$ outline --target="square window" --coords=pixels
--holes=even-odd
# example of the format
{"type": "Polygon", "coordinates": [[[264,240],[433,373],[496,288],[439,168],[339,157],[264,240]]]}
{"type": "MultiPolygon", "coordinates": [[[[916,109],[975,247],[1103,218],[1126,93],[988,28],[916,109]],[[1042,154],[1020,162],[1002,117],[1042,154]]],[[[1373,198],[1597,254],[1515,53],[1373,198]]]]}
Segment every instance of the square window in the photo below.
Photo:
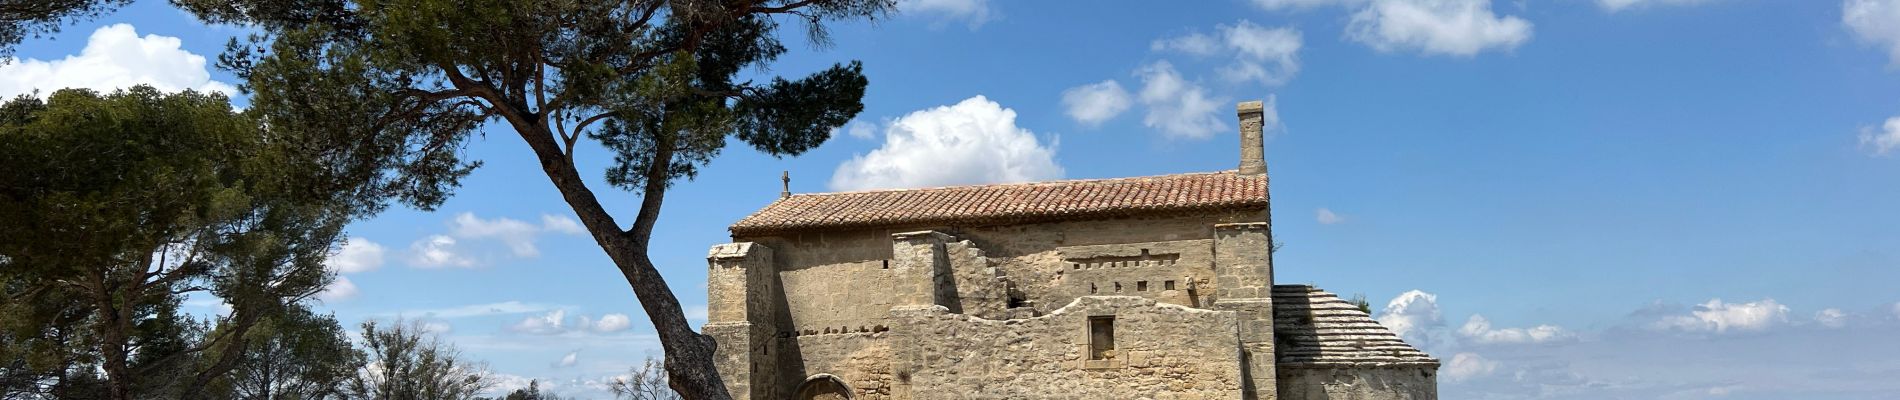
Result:
{"type": "Polygon", "coordinates": [[[1138,281],[1136,289],[1138,291],[1146,291],[1148,286],[1148,282],[1144,281],[1138,281]]]}
{"type": "Polygon", "coordinates": [[[1164,290],[1176,290],[1175,281],[1169,280],[1164,282],[1164,290]]]}

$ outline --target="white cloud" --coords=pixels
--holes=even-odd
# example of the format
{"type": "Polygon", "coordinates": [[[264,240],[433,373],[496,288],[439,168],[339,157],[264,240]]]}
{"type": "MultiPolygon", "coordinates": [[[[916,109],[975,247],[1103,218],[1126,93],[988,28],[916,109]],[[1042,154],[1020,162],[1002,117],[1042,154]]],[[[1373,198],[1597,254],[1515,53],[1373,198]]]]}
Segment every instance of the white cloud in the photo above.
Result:
{"type": "Polygon", "coordinates": [[[1900,318],[1900,302],[1897,302],[1892,305],[1891,310],[1893,314],[1896,318],[1900,318]]]}
{"type": "Polygon", "coordinates": [[[453,328],[449,323],[442,321],[423,321],[419,323],[423,331],[438,335],[445,335],[452,332],[453,328]]]}
{"type": "Polygon", "coordinates": [[[1213,37],[1199,32],[1192,32],[1181,36],[1170,38],[1157,39],[1151,42],[1150,51],[1173,51],[1198,56],[1212,56],[1219,51],[1221,43],[1213,37]]]}
{"type": "Polygon", "coordinates": [[[541,231],[540,227],[521,221],[508,218],[482,219],[467,212],[457,215],[450,223],[451,235],[458,238],[473,239],[496,239],[507,245],[516,257],[534,257],[540,255],[534,243],[534,236],[541,231]]]}
{"type": "Polygon", "coordinates": [[[1718,333],[1762,331],[1788,322],[1789,308],[1771,299],[1745,303],[1725,303],[1719,299],[1712,299],[1706,303],[1693,307],[1688,315],[1665,315],[1650,324],[1650,328],[1655,330],[1700,333],[1709,332],[1718,333]]]}
{"type": "Polygon", "coordinates": [[[590,324],[590,328],[596,332],[605,333],[617,332],[627,330],[631,325],[631,320],[628,315],[624,314],[615,313],[602,315],[598,320],[594,321],[590,324]]]}
{"type": "Polygon", "coordinates": [[[704,321],[708,319],[708,307],[705,305],[694,305],[687,307],[684,311],[685,317],[690,320],[700,321],[704,321]]]}
{"type": "Polygon", "coordinates": [[[992,20],[992,11],[988,0],[899,0],[897,6],[898,11],[905,14],[930,16],[937,19],[939,24],[950,21],[964,21],[972,31],[992,20]]]}
{"type": "Polygon", "coordinates": [[[1817,311],[1814,317],[1815,321],[1824,327],[1838,329],[1846,326],[1847,319],[1847,315],[1843,310],[1832,308],[1829,308],[1817,311]]]}
{"type": "Polygon", "coordinates": [[[1317,211],[1317,223],[1328,225],[1346,221],[1344,217],[1337,214],[1327,208],[1319,208],[1317,211]]]}
{"type": "Polygon", "coordinates": [[[1542,343],[1555,341],[1575,339],[1576,335],[1556,326],[1550,325],[1540,325],[1530,328],[1492,328],[1490,322],[1481,315],[1474,314],[1468,320],[1458,331],[1459,335],[1467,339],[1480,344],[1515,343],[1542,343]]]}
{"type": "Polygon", "coordinates": [[[433,235],[415,242],[410,246],[411,264],[418,267],[427,268],[454,267],[473,267],[475,264],[474,260],[459,253],[456,239],[442,235],[433,235]]]}
{"type": "Polygon", "coordinates": [[[457,318],[492,315],[518,314],[539,312],[556,308],[551,306],[513,301],[471,305],[437,309],[412,310],[399,313],[384,313],[376,315],[383,317],[395,316],[403,314],[420,315],[437,318],[457,318]]]}
{"type": "Polygon", "coordinates": [[[1224,50],[1233,54],[1231,63],[1222,67],[1218,71],[1222,77],[1232,82],[1257,82],[1270,86],[1283,84],[1292,78],[1299,70],[1297,55],[1302,46],[1301,32],[1291,28],[1265,28],[1246,20],[1242,20],[1233,25],[1221,25],[1217,27],[1218,37],[1195,32],[1172,38],[1157,39],[1151,43],[1150,48],[1155,51],[1172,51],[1202,57],[1213,56],[1224,50]]]}
{"type": "Polygon", "coordinates": [[[571,367],[577,365],[578,361],[577,359],[578,355],[578,351],[574,351],[566,354],[556,363],[556,367],[571,367]]]}
{"type": "Polygon", "coordinates": [[[1532,37],[1532,23],[1515,16],[1498,16],[1491,8],[1492,0],[1375,0],[1366,7],[1353,14],[1347,28],[1347,38],[1364,43],[1382,52],[1413,50],[1423,53],[1459,56],[1471,56],[1488,49],[1510,50],[1526,42],[1532,37]]]}
{"type": "MultiPolygon", "coordinates": [[[[1888,51],[1891,65],[1900,65],[1900,0],[1845,0],[1842,4],[1842,23],[1860,39],[1888,51]]],[[[1891,119],[1888,127],[1892,126],[1891,119]]]]}
{"type": "Polygon", "coordinates": [[[1874,155],[1884,156],[1900,148],[1900,117],[1891,117],[1885,121],[1881,128],[1877,130],[1871,127],[1863,128],[1859,136],[1860,146],[1869,149],[1874,155]]]}
{"type": "Polygon", "coordinates": [[[1300,70],[1296,55],[1303,45],[1300,32],[1291,28],[1265,28],[1244,20],[1232,26],[1223,25],[1219,28],[1227,45],[1238,52],[1234,63],[1220,70],[1221,74],[1231,81],[1240,82],[1252,81],[1268,85],[1280,85],[1291,79],[1300,70]]]}
{"type": "Polygon", "coordinates": [[[602,333],[613,333],[628,330],[631,326],[631,318],[625,314],[615,313],[602,315],[597,319],[585,315],[577,316],[575,323],[570,323],[566,309],[554,309],[545,313],[526,317],[507,327],[508,331],[540,335],[578,334],[587,332],[602,333]]]}
{"type": "Polygon", "coordinates": [[[1474,353],[1467,352],[1454,354],[1450,361],[1443,369],[1443,376],[1452,382],[1456,382],[1489,375],[1497,370],[1499,362],[1486,359],[1474,353]]]}
{"type": "Polygon", "coordinates": [[[1605,10],[1611,12],[1615,12],[1627,9],[1652,6],[1677,5],[1691,5],[1709,2],[1712,0],[1597,0],[1598,5],[1605,10]]]}
{"type": "Polygon", "coordinates": [[[583,226],[573,219],[565,216],[560,216],[549,214],[542,214],[542,230],[549,232],[576,235],[584,235],[588,233],[583,226]]]}
{"type": "Polygon", "coordinates": [[[1143,121],[1145,126],[1158,129],[1167,137],[1174,138],[1204,139],[1228,128],[1217,115],[1217,110],[1228,100],[1209,97],[1206,89],[1196,83],[1185,80],[1168,61],[1162,60],[1143,66],[1135,72],[1144,83],[1137,98],[1148,109],[1143,121]]]}
{"type": "Polygon", "coordinates": [[[410,262],[416,266],[425,268],[448,267],[472,267],[495,255],[480,250],[490,246],[475,245],[467,249],[462,247],[465,241],[476,242],[499,242],[513,257],[522,258],[538,257],[540,253],[536,241],[539,236],[548,233],[575,235],[583,235],[587,233],[584,227],[570,217],[548,214],[542,214],[540,225],[505,217],[485,219],[468,212],[458,214],[448,222],[448,231],[446,235],[433,235],[414,242],[410,247],[410,262]]]}
{"type": "Polygon", "coordinates": [[[384,256],[386,249],[382,245],[360,237],[349,237],[334,255],[327,260],[330,268],[339,273],[354,273],[371,271],[380,267],[384,262],[384,256]]]}
{"type": "Polygon", "coordinates": [[[1346,6],[1358,5],[1366,2],[1368,0],[1253,0],[1253,3],[1260,8],[1270,11],[1276,11],[1292,9],[1304,9],[1335,5],[1346,6]]]}
{"type": "Polygon", "coordinates": [[[1380,323],[1395,334],[1403,337],[1418,333],[1429,328],[1443,325],[1442,315],[1436,303],[1437,295],[1417,290],[1412,290],[1403,293],[1388,302],[1377,318],[1380,323]]]}
{"type": "Polygon", "coordinates": [[[565,310],[556,309],[545,314],[537,316],[530,316],[509,327],[512,331],[535,334],[557,334],[565,331],[565,310]]]}
{"type": "Polygon", "coordinates": [[[43,96],[61,88],[85,88],[103,92],[144,84],[165,92],[174,92],[190,89],[202,92],[235,93],[235,88],[228,84],[211,80],[205,57],[182,50],[180,38],[155,35],[138,36],[133,25],[117,24],[99,28],[92,33],[80,54],[50,61],[31,59],[10,59],[0,65],[0,98],[8,99],[38,89],[43,96]]]}
{"type": "Polygon", "coordinates": [[[1066,110],[1066,114],[1080,124],[1085,126],[1094,127],[1127,111],[1131,106],[1133,101],[1129,92],[1113,79],[1100,82],[1073,87],[1062,92],[1062,102],[1066,110]]]}
{"type": "Polygon", "coordinates": [[[873,124],[854,119],[845,125],[832,129],[829,135],[836,136],[841,134],[860,139],[875,139],[877,126],[873,124]]]}
{"type": "Polygon", "coordinates": [[[908,188],[950,185],[1038,181],[1060,178],[1064,170],[1054,162],[1055,144],[1041,144],[1032,131],[1016,126],[1016,112],[979,95],[950,106],[943,106],[913,112],[887,124],[883,146],[867,154],[856,156],[840,165],[830,181],[830,188],[841,191],[892,188],[908,188]]]}
{"type": "Polygon", "coordinates": [[[332,282],[316,295],[317,298],[326,302],[335,302],[354,297],[359,293],[358,287],[350,280],[346,277],[342,276],[337,276],[335,280],[332,282]]]}

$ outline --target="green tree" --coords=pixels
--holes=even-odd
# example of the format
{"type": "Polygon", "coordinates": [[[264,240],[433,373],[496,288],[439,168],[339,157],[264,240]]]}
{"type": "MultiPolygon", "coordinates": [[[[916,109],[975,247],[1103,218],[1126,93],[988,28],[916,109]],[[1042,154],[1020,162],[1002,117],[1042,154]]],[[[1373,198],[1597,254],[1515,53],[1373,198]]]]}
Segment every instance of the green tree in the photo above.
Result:
{"type": "Polygon", "coordinates": [[[344,140],[323,131],[265,124],[256,112],[235,113],[224,96],[188,92],[165,95],[147,86],[102,96],[86,90],[60,90],[44,101],[24,96],[0,106],[0,171],[0,222],[0,317],[5,361],[22,368],[0,374],[36,383],[23,390],[66,398],[95,370],[102,371],[107,398],[127,399],[133,396],[190,397],[237,366],[252,335],[247,332],[263,317],[282,314],[322,289],[334,276],[321,265],[338,242],[345,222],[379,212],[392,197],[425,209],[437,203],[460,176],[455,170],[438,173],[425,183],[389,170],[428,169],[428,151],[406,146],[378,146],[355,135],[344,140]],[[192,293],[211,294],[231,305],[231,311],[208,321],[193,321],[177,312],[183,297],[192,293]]]}
{"type": "Polygon", "coordinates": [[[363,323],[361,336],[368,363],[345,384],[344,397],[354,399],[387,400],[459,400],[472,398],[494,385],[493,378],[485,366],[462,359],[459,352],[452,344],[442,341],[419,320],[398,320],[384,327],[371,320],[363,323]]]}
{"type": "Polygon", "coordinates": [[[283,313],[268,317],[251,331],[253,338],[236,366],[228,375],[214,382],[216,389],[234,399],[285,400],[309,400],[341,397],[344,386],[364,365],[365,354],[354,347],[334,316],[317,314],[300,304],[283,313]]]}
{"type": "MultiPolygon", "coordinates": [[[[366,139],[426,142],[452,148],[486,123],[496,122],[520,136],[544,173],[600,247],[611,257],[659,333],[671,386],[690,399],[728,399],[713,362],[715,342],[691,329],[672,291],[648,257],[648,248],[668,187],[713,159],[732,138],[773,156],[798,155],[828,140],[830,131],[858,114],[867,81],[858,62],[842,63],[798,79],[770,78],[762,82],[742,79],[742,71],[761,71],[787,50],[777,36],[783,22],[801,24],[814,43],[825,44],[826,22],[877,18],[891,11],[895,0],[353,0],[255,0],[224,2],[185,0],[186,7],[215,20],[243,20],[267,27],[271,35],[245,44],[234,43],[220,63],[244,78],[254,106],[275,124],[352,129],[366,139]],[[612,153],[604,182],[642,197],[629,222],[621,220],[602,203],[576,166],[576,144],[590,138],[612,153]],[[328,12],[288,12],[284,10],[332,10],[328,12]]],[[[417,177],[467,166],[450,154],[429,165],[437,170],[403,171],[417,177]]]]}
{"type": "Polygon", "coordinates": [[[131,2],[131,0],[0,0],[0,58],[11,55],[13,46],[21,43],[24,39],[58,32],[62,23],[99,16],[131,2]]]}

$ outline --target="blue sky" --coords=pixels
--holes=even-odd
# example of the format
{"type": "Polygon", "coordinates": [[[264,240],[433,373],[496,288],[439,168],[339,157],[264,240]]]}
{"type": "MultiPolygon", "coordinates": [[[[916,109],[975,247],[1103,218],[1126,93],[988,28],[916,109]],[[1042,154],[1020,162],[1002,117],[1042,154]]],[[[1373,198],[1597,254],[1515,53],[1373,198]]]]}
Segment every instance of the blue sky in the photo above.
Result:
{"type": "MultiPolygon", "coordinates": [[[[775,198],[780,171],[791,171],[793,192],[1011,181],[1131,176],[1231,169],[1238,158],[1234,102],[1269,98],[1277,117],[1267,145],[1274,206],[1278,280],[1370,297],[1382,320],[1440,358],[1444,398],[1893,398],[1900,395],[1900,275],[1900,49],[1900,0],[1266,0],[1156,4],[919,0],[887,20],[834,26],[834,45],[816,49],[788,30],[794,50],[762,75],[800,75],[848,60],[863,60],[871,82],[862,114],[817,151],[779,160],[733,145],[698,176],[669,194],[652,255],[694,318],[703,320],[705,250],[728,239],[724,227],[775,198]]],[[[572,229],[572,217],[513,132],[498,127],[471,145],[467,154],[487,163],[436,213],[399,209],[351,226],[352,241],[334,263],[344,279],[321,303],[347,324],[399,315],[423,319],[514,382],[542,378],[563,394],[605,396],[594,383],[659,352],[628,286],[592,241],[572,229]]],[[[16,62],[0,68],[0,96],[69,86],[107,88],[147,82],[168,89],[228,90],[240,82],[207,64],[242,27],[202,25],[162,2],[144,1],[20,46],[16,62]]],[[[598,185],[611,210],[630,216],[637,197],[598,185]]],[[[601,171],[608,157],[598,150],[580,155],[583,171],[601,171]]],[[[192,303],[210,313],[214,299],[192,303]]]]}

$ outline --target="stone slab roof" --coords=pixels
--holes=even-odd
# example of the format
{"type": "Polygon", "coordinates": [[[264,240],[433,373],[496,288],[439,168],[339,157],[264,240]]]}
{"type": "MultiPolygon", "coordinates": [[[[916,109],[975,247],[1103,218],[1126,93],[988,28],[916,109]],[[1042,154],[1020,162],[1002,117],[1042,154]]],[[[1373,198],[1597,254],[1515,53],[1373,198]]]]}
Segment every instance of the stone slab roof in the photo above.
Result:
{"type": "Polygon", "coordinates": [[[1353,304],[1339,298],[1333,294],[1308,285],[1274,285],[1272,292],[1274,307],[1274,331],[1276,338],[1278,364],[1283,367],[1329,368],[1344,367],[1418,366],[1436,368],[1439,361],[1406,343],[1353,304]]]}
{"type": "Polygon", "coordinates": [[[735,237],[806,231],[930,225],[974,225],[1041,222],[1218,210],[1265,209],[1268,205],[1266,175],[1239,175],[1231,171],[1127,178],[962,186],[916,189],[807,194],[799,194],[778,200],[729,227],[735,237]]]}

